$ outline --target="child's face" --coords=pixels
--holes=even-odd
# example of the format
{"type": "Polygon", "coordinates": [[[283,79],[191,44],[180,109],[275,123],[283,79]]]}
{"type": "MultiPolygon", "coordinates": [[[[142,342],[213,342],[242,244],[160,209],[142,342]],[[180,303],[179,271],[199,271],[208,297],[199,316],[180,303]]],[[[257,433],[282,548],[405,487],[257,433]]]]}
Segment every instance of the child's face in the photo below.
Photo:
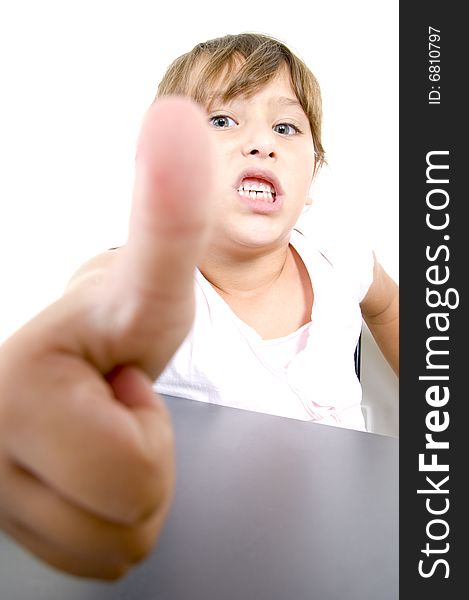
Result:
{"type": "Polygon", "coordinates": [[[212,242],[216,247],[233,251],[245,249],[274,248],[288,240],[291,231],[305,205],[310,203],[309,190],[312,180],[314,165],[314,147],[309,121],[297,99],[291,84],[289,72],[285,67],[264,87],[250,97],[239,96],[227,103],[215,99],[209,110],[209,125],[215,148],[215,190],[214,224],[212,242]]]}

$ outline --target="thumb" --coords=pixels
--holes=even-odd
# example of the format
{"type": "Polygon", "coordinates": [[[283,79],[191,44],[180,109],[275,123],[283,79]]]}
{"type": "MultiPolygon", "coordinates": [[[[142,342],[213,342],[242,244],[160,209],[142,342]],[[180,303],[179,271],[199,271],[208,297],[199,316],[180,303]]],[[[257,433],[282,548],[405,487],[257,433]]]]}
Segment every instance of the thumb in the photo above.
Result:
{"type": "Polygon", "coordinates": [[[159,374],[187,334],[192,322],[194,306],[193,276],[206,239],[210,211],[212,154],[205,112],[190,99],[179,97],[167,97],[157,101],[150,107],[144,119],[137,147],[135,184],[127,243],[109,271],[101,289],[96,316],[97,325],[104,328],[105,347],[97,362],[106,370],[120,364],[132,364],[140,366],[152,379],[159,374]]]}

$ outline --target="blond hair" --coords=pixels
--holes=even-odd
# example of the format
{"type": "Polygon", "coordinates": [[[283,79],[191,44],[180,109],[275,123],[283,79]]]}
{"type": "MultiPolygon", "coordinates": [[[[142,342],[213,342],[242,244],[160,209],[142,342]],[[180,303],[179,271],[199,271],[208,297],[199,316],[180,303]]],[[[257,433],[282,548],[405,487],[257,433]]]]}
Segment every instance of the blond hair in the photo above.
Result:
{"type": "Polygon", "coordinates": [[[316,168],[320,166],[325,160],[321,137],[322,106],[320,87],[315,77],[303,61],[281,42],[269,36],[256,33],[244,33],[235,35],[228,35],[197,44],[192,50],[179,57],[169,66],[158,87],[156,97],[175,94],[189,96],[208,109],[216,84],[225,86],[221,92],[221,99],[226,102],[239,95],[251,96],[273,78],[282,67],[286,66],[289,71],[293,89],[309,121],[316,155],[316,168]]]}

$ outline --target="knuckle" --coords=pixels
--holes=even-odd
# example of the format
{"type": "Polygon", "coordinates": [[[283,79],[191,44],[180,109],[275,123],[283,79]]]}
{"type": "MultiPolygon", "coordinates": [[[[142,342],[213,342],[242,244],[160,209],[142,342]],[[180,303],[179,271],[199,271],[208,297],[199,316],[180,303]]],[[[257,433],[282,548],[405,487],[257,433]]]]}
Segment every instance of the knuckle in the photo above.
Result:
{"type": "Polygon", "coordinates": [[[171,487],[169,479],[166,473],[162,473],[160,469],[159,471],[150,471],[147,478],[143,477],[139,481],[135,482],[134,492],[129,500],[129,504],[127,512],[127,523],[134,526],[144,523],[152,514],[161,509],[170,495],[171,487]]]}
{"type": "Polygon", "coordinates": [[[174,481],[174,470],[172,446],[172,433],[166,434],[169,439],[164,441],[164,446],[156,457],[146,452],[140,456],[139,460],[134,462],[132,477],[128,480],[126,499],[124,510],[125,521],[128,525],[136,526],[144,522],[154,513],[167,503],[171,495],[174,481]]]}
{"type": "Polygon", "coordinates": [[[117,541],[113,540],[112,547],[116,562],[130,567],[142,561],[149,556],[156,545],[166,516],[167,506],[163,506],[153,513],[145,522],[134,526],[122,528],[117,541]]]}
{"type": "Polygon", "coordinates": [[[127,557],[129,565],[133,565],[142,561],[149,556],[155,545],[156,541],[156,533],[147,531],[139,531],[133,538],[132,542],[129,546],[127,553],[127,557]]]}
{"type": "MultiPolygon", "coordinates": [[[[132,565],[125,563],[120,563],[115,565],[110,566],[106,565],[98,574],[98,577],[103,580],[113,582],[111,581],[116,581],[124,577],[128,572],[132,565]]],[[[97,576],[94,572],[89,575],[93,576],[97,576]]]]}

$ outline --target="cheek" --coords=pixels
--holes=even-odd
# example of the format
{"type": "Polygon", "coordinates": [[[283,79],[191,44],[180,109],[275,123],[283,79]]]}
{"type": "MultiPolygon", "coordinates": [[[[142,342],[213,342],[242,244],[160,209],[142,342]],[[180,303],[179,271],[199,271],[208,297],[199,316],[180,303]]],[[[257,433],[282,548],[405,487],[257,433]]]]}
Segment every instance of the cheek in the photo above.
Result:
{"type": "Polygon", "coordinates": [[[308,194],[312,182],[315,162],[314,157],[314,145],[306,140],[304,143],[298,145],[295,149],[294,155],[290,157],[290,159],[289,179],[294,187],[295,191],[304,195],[308,194]],[[290,174],[292,172],[293,178],[290,174]]]}
{"type": "Polygon", "coordinates": [[[219,145],[215,148],[214,159],[213,182],[217,188],[224,187],[232,187],[237,174],[231,165],[233,163],[231,158],[232,154],[226,146],[219,145]]]}
{"type": "Polygon", "coordinates": [[[313,165],[305,165],[303,168],[298,165],[295,171],[295,178],[292,182],[293,188],[295,192],[295,196],[298,198],[298,201],[303,201],[309,194],[310,189],[312,180],[313,170],[313,165]]]}
{"type": "Polygon", "coordinates": [[[314,160],[309,160],[302,164],[300,168],[301,170],[299,174],[299,179],[303,188],[306,192],[308,194],[312,183],[314,170],[314,164],[315,166],[314,160]]]}

